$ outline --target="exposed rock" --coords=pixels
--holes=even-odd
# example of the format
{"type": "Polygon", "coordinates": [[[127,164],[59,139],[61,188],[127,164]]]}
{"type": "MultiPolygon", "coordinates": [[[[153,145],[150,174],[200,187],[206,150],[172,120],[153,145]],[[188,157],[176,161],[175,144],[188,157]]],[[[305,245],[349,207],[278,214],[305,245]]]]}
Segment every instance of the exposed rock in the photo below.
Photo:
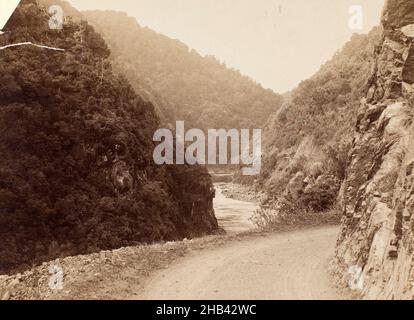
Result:
{"type": "Polygon", "coordinates": [[[10,291],[6,291],[2,296],[1,300],[3,301],[10,300],[11,296],[10,291]]]}
{"type": "Polygon", "coordinates": [[[134,180],[131,174],[127,164],[124,162],[119,162],[114,165],[114,166],[112,170],[112,177],[115,187],[121,192],[126,192],[132,189],[133,188],[134,180]]]}
{"type": "Polygon", "coordinates": [[[408,98],[414,94],[414,85],[411,85],[407,83],[403,82],[403,97],[408,98]]]}
{"type": "Polygon", "coordinates": [[[404,81],[410,84],[413,84],[414,82],[414,46],[412,43],[408,52],[408,55],[406,59],[404,64],[402,77],[404,81]]]}
{"type": "Polygon", "coordinates": [[[363,269],[364,288],[363,293],[365,297],[375,299],[414,299],[414,266],[413,262],[414,236],[414,222],[412,218],[414,186],[414,149],[413,106],[412,102],[414,77],[414,53],[411,42],[406,39],[413,33],[414,13],[414,2],[410,0],[388,0],[383,15],[384,38],[376,53],[377,67],[371,86],[368,91],[367,98],[362,101],[357,124],[357,133],[355,137],[347,170],[347,177],[342,187],[341,202],[343,207],[344,219],[342,233],[339,239],[336,263],[343,269],[344,280],[350,267],[357,266],[363,269]],[[405,26],[402,33],[397,29],[405,26]]]}
{"type": "Polygon", "coordinates": [[[413,4],[411,0],[387,0],[383,14],[383,24],[386,29],[397,28],[403,27],[407,25],[412,24],[414,20],[414,15],[413,4]]]}
{"type": "Polygon", "coordinates": [[[257,191],[254,186],[250,185],[245,185],[234,183],[221,183],[216,185],[227,198],[248,202],[256,203],[260,203],[265,199],[266,195],[264,192],[257,191]]]}
{"type": "Polygon", "coordinates": [[[410,25],[405,26],[401,29],[405,36],[412,38],[414,38],[414,24],[410,24],[410,25]]]}
{"type": "Polygon", "coordinates": [[[287,192],[294,200],[299,198],[299,197],[303,192],[303,190],[305,185],[305,181],[306,175],[302,172],[298,172],[291,180],[288,185],[287,190],[287,192]]]}

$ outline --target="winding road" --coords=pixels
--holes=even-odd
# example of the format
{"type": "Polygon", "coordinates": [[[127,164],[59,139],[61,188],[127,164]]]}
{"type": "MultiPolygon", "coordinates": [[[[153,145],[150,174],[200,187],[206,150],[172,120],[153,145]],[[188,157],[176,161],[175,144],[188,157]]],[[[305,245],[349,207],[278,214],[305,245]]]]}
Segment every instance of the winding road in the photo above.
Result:
{"type": "MultiPolygon", "coordinates": [[[[307,300],[319,300],[346,299],[335,287],[328,271],[328,264],[334,253],[335,242],[339,231],[338,227],[322,227],[312,229],[281,233],[248,236],[242,237],[240,241],[233,241],[224,246],[193,253],[178,261],[169,268],[154,275],[147,284],[142,299],[152,299],[172,300],[191,299],[202,300],[206,299],[229,300],[284,300],[288,299],[307,300]]],[[[239,218],[233,214],[229,217],[228,212],[231,208],[231,203],[236,200],[227,199],[229,205],[225,205],[224,200],[219,192],[216,212],[221,225],[233,232],[254,227],[248,222],[248,218],[252,213],[252,204],[244,202],[245,212],[238,210],[239,218]]],[[[238,206],[243,202],[237,201],[238,206]]]]}

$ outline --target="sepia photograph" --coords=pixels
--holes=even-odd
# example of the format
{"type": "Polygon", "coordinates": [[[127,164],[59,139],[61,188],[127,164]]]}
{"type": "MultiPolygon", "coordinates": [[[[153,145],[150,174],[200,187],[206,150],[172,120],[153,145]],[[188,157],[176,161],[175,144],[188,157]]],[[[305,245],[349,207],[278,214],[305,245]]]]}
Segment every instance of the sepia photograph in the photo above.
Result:
{"type": "Polygon", "coordinates": [[[149,313],[142,319],[168,319],[261,317],[265,315],[265,301],[317,301],[414,300],[414,0],[0,0],[0,305],[16,301],[134,301],[149,313]]]}

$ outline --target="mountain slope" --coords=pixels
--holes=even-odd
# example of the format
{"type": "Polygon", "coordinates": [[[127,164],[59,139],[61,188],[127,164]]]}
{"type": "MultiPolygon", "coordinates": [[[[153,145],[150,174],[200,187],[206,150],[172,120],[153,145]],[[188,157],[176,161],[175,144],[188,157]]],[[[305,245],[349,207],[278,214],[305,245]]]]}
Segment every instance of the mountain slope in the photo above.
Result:
{"type": "Polygon", "coordinates": [[[234,70],[228,68],[211,56],[203,57],[179,41],[168,38],[149,29],[141,27],[134,18],[129,17],[124,13],[109,11],[92,11],[83,13],[88,20],[94,25],[108,43],[112,51],[112,58],[115,68],[125,74],[136,90],[152,101],[167,115],[167,122],[173,122],[177,119],[187,121],[188,127],[207,128],[261,128],[271,113],[276,111],[281,104],[282,98],[270,90],[265,90],[258,84],[234,70]]]}
{"type": "MultiPolygon", "coordinates": [[[[0,200],[0,272],[19,266],[57,257],[119,247],[140,242],[178,239],[216,231],[217,224],[212,207],[212,183],[206,171],[198,167],[161,167],[154,164],[152,158],[153,144],[152,137],[159,124],[153,105],[137,95],[125,78],[115,76],[108,58],[111,53],[104,40],[87,23],[68,17],[62,31],[48,29],[48,12],[34,0],[23,0],[5,28],[6,32],[0,39],[5,45],[25,41],[65,49],[61,52],[30,46],[15,47],[0,51],[0,82],[2,86],[0,93],[0,200]]],[[[53,0],[54,4],[68,5],[53,0]]]]}
{"type": "MultiPolygon", "coordinates": [[[[287,95],[283,107],[271,117],[265,128],[264,134],[263,169],[256,186],[267,191],[269,199],[263,204],[274,212],[296,215],[305,212],[322,212],[330,210],[335,203],[341,182],[344,178],[347,155],[352,139],[352,132],[360,99],[372,74],[374,49],[379,39],[379,31],[377,27],[369,35],[354,35],[346,45],[311,78],[301,83],[299,87],[287,95]]],[[[259,220],[266,217],[269,212],[265,210],[258,216],[259,220]]]]}

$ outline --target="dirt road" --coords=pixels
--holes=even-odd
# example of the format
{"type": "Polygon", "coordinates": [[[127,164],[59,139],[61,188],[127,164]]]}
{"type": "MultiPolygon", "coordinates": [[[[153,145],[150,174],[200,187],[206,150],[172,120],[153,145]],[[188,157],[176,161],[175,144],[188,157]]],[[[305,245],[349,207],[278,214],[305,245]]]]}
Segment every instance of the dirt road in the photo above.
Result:
{"type": "Polygon", "coordinates": [[[346,299],[333,285],[328,271],[328,263],[334,252],[335,241],[338,233],[338,227],[324,227],[310,230],[306,230],[252,237],[214,249],[193,253],[152,277],[146,284],[142,299],[237,299],[346,299]]]}
{"type": "Polygon", "coordinates": [[[323,227],[298,231],[269,234],[257,233],[238,235],[240,231],[252,231],[254,226],[249,219],[258,205],[225,198],[219,190],[215,205],[216,213],[221,227],[227,231],[228,236],[214,236],[178,242],[124,248],[89,255],[64,258],[57,262],[50,262],[29,270],[21,276],[0,277],[0,298],[5,295],[17,299],[173,299],[342,299],[346,298],[333,286],[328,270],[328,264],[334,252],[334,248],[339,230],[335,227],[323,227]],[[64,273],[63,290],[49,290],[50,270],[58,262],[64,273]]]}

